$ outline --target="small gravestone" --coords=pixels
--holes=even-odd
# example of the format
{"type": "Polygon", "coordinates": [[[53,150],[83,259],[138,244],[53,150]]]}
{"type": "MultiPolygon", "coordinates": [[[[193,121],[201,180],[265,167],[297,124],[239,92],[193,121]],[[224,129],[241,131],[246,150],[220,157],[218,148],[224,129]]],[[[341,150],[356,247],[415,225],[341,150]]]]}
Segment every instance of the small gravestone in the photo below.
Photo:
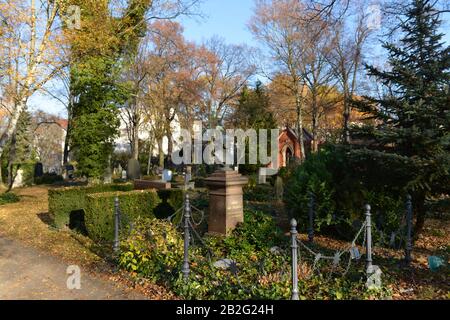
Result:
{"type": "Polygon", "coordinates": [[[173,177],[173,172],[169,170],[163,170],[162,177],[162,181],[165,182],[171,182],[173,177]]]}
{"type": "Polygon", "coordinates": [[[186,184],[189,184],[192,180],[192,168],[191,166],[187,166],[186,170],[186,174],[185,179],[186,184]]]}
{"type": "Polygon", "coordinates": [[[266,176],[266,172],[265,168],[259,168],[258,175],[258,184],[266,184],[267,182],[266,176]]]}
{"type": "Polygon", "coordinates": [[[66,179],[73,179],[74,177],[74,171],[75,169],[73,165],[67,165],[66,164],[64,172],[65,170],[66,179]]]}
{"type": "Polygon", "coordinates": [[[108,166],[105,171],[104,178],[104,183],[107,184],[111,184],[112,182],[112,171],[110,166],[108,166]]]}
{"type": "Polygon", "coordinates": [[[14,180],[12,188],[20,188],[24,186],[24,173],[23,169],[18,169],[15,177],[14,180]]]}
{"type": "Polygon", "coordinates": [[[130,159],[128,162],[127,171],[127,177],[129,180],[133,180],[140,179],[141,175],[141,173],[140,164],[138,160],[134,159],[130,159]]]}
{"type": "Polygon", "coordinates": [[[276,198],[279,202],[280,201],[283,199],[284,190],[283,181],[281,177],[277,177],[276,179],[275,186],[275,190],[276,198]]]}
{"type": "Polygon", "coordinates": [[[35,177],[42,177],[44,173],[43,170],[43,164],[39,162],[35,164],[35,177]]]}
{"type": "Polygon", "coordinates": [[[127,171],[123,170],[122,169],[122,173],[121,176],[122,180],[126,180],[127,178],[127,171]]]}

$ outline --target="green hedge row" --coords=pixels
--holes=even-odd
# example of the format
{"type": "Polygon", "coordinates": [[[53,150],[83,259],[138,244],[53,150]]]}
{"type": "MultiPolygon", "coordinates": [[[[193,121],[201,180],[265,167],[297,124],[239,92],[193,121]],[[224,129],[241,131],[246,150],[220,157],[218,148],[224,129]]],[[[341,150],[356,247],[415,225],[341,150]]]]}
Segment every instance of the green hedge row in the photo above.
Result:
{"type": "Polygon", "coordinates": [[[90,187],[77,187],[61,188],[49,190],[48,197],[49,207],[49,211],[54,217],[54,225],[58,228],[62,228],[69,225],[71,212],[85,210],[86,204],[86,195],[92,194],[110,192],[124,192],[133,190],[133,184],[110,184],[108,185],[101,185],[90,187]]]}
{"type": "Polygon", "coordinates": [[[138,217],[147,218],[154,218],[154,210],[161,201],[155,190],[147,190],[143,191],[121,192],[116,192],[93,194],[87,195],[86,199],[85,218],[86,227],[90,238],[96,241],[112,241],[114,238],[114,226],[115,198],[119,197],[119,204],[121,215],[121,221],[122,227],[130,226],[138,217]]]}
{"type": "MultiPolygon", "coordinates": [[[[49,211],[54,217],[54,225],[58,228],[62,228],[69,225],[71,213],[78,211],[86,210],[86,199],[87,195],[114,192],[126,192],[133,191],[133,184],[111,184],[109,185],[100,185],[92,187],[79,187],[61,188],[49,190],[49,211]]],[[[157,191],[158,201],[157,206],[153,208],[153,213],[156,218],[166,218],[170,216],[183,205],[183,191],[180,189],[172,189],[170,190],[161,190],[157,191]]]]}

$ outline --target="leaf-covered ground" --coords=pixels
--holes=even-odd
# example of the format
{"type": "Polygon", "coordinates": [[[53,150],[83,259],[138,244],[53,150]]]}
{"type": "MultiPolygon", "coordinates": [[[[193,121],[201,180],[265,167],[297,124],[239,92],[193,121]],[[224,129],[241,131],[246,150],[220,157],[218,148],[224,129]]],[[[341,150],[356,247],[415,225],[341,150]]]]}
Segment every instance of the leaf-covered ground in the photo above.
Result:
{"type": "MultiPolygon", "coordinates": [[[[0,236],[15,240],[25,245],[36,249],[52,256],[67,264],[74,264],[79,265],[96,277],[133,289],[137,294],[142,294],[151,299],[177,299],[174,295],[165,288],[148,282],[137,283],[125,272],[117,271],[114,267],[103,259],[105,253],[88,238],[68,230],[62,231],[54,230],[50,225],[51,218],[48,213],[47,191],[49,187],[40,186],[29,188],[19,189],[15,191],[21,198],[21,202],[0,206],[0,236]]],[[[404,252],[379,247],[375,247],[374,263],[380,266],[393,294],[392,298],[396,300],[427,299],[450,299],[449,268],[436,272],[429,271],[427,257],[435,254],[448,260],[450,251],[450,221],[445,219],[437,220],[430,219],[427,223],[424,233],[419,238],[415,245],[411,268],[403,268],[401,264],[404,252]]],[[[316,236],[316,245],[336,250],[348,246],[346,242],[322,236],[316,236]]],[[[282,205],[271,204],[270,209],[272,214],[279,217],[281,225],[288,231],[288,221],[284,215],[279,213],[283,211],[282,205]]],[[[252,203],[251,205],[268,210],[267,204],[252,203]]],[[[306,240],[306,234],[300,234],[301,239],[306,240]]]]}
{"type": "Polygon", "coordinates": [[[164,288],[150,283],[143,283],[137,284],[130,280],[126,273],[117,272],[113,266],[102,259],[102,251],[88,238],[75,233],[69,230],[57,231],[50,226],[51,218],[48,212],[48,187],[42,186],[28,188],[18,189],[14,191],[22,199],[17,203],[0,206],[0,236],[17,241],[41,252],[57,258],[68,265],[79,265],[83,270],[87,270],[92,275],[103,280],[115,282],[126,287],[132,287],[138,293],[142,294],[151,299],[173,299],[173,295],[164,288]]]}
{"type": "MultiPolygon", "coordinates": [[[[447,215],[438,220],[436,219],[428,219],[423,232],[415,243],[412,256],[413,260],[409,268],[405,268],[403,264],[404,258],[404,251],[390,249],[374,245],[374,264],[378,265],[382,270],[384,279],[392,293],[392,299],[397,300],[421,300],[450,299],[450,270],[449,266],[450,250],[450,221],[447,215]],[[441,268],[437,273],[430,270],[428,264],[428,256],[438,256],[447,260],[447,267],[441,268]]],[[[339,250],[348,246],[348,242],[334,239],[330,237],[320,235],[315,237],[315,246],[335,250],[339,250]]],[[[271,213],[278,218],[280,226],[287,232],[289,229],[289,221],[285,213],[284,207],[281,203],[275,204],[271,203],[270,207],[271,213]]],[[[264,210],[268,210],[267,203],[255,202],[246,204],[264,210]]],[[[307,243],[308,236],[304,233],[300,233],[299,238],[307,243]]]]}

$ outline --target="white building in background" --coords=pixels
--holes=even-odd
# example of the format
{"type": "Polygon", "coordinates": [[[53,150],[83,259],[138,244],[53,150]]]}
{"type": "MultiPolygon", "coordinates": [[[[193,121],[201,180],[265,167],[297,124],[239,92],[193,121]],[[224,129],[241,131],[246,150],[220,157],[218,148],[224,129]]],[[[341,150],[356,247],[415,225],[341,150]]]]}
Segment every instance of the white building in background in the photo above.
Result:
{"type": "MultiPolygon", "coordinates": [[[[120,120],[119,137],[115,141],[115,152],[118,153],[125,153],[123,152],[131,153],[131,147],[127,125],[124,119],[125,117],[121,115],[120,120]]],[[[152,122],[141,124],[139,132],[139,139],[143,141],[148,141],[151,139],[152,129],[152,122]]],[[[178,115],[176,115],[171,125],[171,129],[174,141],[179,140],[181,133],[181,128],[179,120],[178,115]]],[[[164,137],[162,147],[163,145],[163,151],[165,155],[168,155],[168,148],[169,142],[167,137],[164,137]]],[[[159,155],[158,144],[155,140],[154,143],[152,155],[156,157],[159,155]]],[[[176,145],[173,146],[176,147],[176,145]]]]}
{"type": "Polygon", "coordinates": [[[53,173],[62,174],[64,163],[64,151],[65,139],[67,134],[68,120],[60,118],[55,118],[47,123],[43,123],[38,125],[34,132],[33,148],[36,152],[39,159],[43,166],[43,171],[46,173],[53,173]]]}

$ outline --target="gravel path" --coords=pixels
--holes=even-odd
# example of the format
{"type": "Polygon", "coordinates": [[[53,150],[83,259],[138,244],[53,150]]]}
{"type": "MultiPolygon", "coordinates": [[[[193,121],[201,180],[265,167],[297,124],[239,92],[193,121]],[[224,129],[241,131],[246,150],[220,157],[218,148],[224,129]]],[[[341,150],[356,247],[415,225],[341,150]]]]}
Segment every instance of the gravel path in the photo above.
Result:
{"type": "Polygon", "coordinates": [[[140,300],[146,298],[133,291],[111,282],[99,279],[80,270],[80,282],[81,286],[79,290],[76,289],[72,290],[68,289],[67,284],[70,274],[67,273],[68,266],[56,258],[29,247],[27,247],[16,241],[9,240],[0,236],[0,300],[140,300]]]}

